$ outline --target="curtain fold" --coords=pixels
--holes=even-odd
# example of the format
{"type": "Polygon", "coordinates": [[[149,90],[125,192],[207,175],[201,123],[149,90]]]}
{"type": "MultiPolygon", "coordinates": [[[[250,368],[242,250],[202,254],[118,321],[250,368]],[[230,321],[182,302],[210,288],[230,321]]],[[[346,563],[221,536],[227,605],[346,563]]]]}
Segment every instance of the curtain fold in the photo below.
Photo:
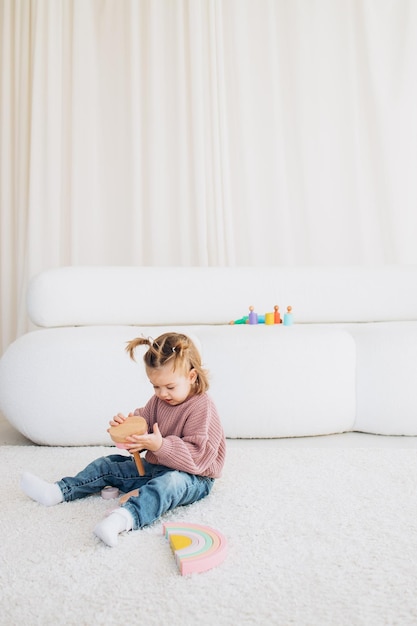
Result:
{"type": "Polygon", "coordinates": [[[66,265],[323,265],[417,263],[417,176],[417,2],[405,0],[0,0],[0,300],[0,351],[30,327],[25,310],[25,294],[29,278],[45,269],[66,265]]]}

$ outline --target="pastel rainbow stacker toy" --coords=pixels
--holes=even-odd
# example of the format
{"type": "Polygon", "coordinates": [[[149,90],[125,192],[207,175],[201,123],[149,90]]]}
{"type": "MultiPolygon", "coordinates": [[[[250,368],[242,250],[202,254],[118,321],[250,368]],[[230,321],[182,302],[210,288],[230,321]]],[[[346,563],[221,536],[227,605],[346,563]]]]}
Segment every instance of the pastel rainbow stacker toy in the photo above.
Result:
{"type": "MultiPolygon", "coordinates": [[[[110,427],[107,431],[118,448],[126,449],[126,437],[133,435],[141,435],[146,433],[148,429],[146,421],[143,417],[137,416],[128,416],[122,424],[110,427]]],[[[133,454],[140,477],[145,474],[144,467],[139,452],[134,452],[133,454]]]]}
{"type": "Polygon", "coordinates": [[[224,535],[218,531],[208,526],[191,523],[185,523],[165,523],[163,526],[163,532],[170,543],[171,548],[175,555],[176,562],[181,575],[184,575],[206,571],[217,566],[225,559],[227,552],[227,541],[224,535]]]}

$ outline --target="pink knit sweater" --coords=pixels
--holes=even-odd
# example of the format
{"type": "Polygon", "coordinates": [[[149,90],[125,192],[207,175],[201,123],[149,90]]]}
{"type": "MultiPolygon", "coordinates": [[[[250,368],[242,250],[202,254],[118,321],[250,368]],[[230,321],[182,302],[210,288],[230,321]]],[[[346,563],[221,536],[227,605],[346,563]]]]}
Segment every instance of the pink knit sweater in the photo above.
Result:
{"type": "Polygon", "coordinates": [[[172,406],[153,396],[144,407],[134,412],[144,417],[149,426],[149,432],[152,432],[153,426],[157,422],[163,438],[162,447],[156,452],[147,451],[145,459],[150,463],[159,464],[192,474],[216,478],[220,477],[225,458],[226,445],[224,432],[215,405],[207,393],[195,395],[178,405],[172,406]]]}

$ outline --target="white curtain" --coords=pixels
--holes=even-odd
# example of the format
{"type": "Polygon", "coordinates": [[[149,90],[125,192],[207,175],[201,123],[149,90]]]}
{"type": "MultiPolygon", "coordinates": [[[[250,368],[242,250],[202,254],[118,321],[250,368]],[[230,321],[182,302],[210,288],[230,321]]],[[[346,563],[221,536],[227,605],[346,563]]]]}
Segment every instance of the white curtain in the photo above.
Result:
{"type": "Polygon", "coordinates": [[[417,263],[417,2],[413,0],[0,0],[0,296],[1,300],[0,351],[29,327],[24,304],[28,279],[44,269],[66,265],[102,264],[151,265],[307,265],[417,263]]]}

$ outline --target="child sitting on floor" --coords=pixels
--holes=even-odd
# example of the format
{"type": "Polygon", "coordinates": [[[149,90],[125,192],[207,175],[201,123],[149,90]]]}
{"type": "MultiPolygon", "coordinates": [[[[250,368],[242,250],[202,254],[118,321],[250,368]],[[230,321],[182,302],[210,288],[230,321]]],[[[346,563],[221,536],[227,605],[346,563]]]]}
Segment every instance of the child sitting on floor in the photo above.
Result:
{"type": "MultiPolygon", "coordinates": [[[[139,476],[133,456],[115,454],[99,458],[91,463],[74,477],[65,477],[55,483],[49,483],[28,472],[23,473],[21,484],[23,491],[34,500],[46,506],[85,497],[98,492],[106,486],[116,487],[128,495],[120,499],[120,506],[94,527],[94,534],[109,546],[116,546],[119,533],[141,528],[155,521],[164,513],[178,506],[190,504],[207,496],[213,487],[215,478],[220,476],[224,464],[226,445],[224,433],[215,405],[207,393],[208,385],[207,372],[202,367],[200,354],[191,339],[184,334],[166,333],[155,339],[137,338],[129,342],[126,349],[133,360],[136,347],[143,345],[149,346],[144,357],[146,373],[154,389],[154,394],[144,407],[136,410],[131,414],[143,416],[148,426],[148,434],[128,436],[126,447],[130,453],[147,450],[143,463],[146,475],[139,476]]],[[[119,412],[109,423],[113,427],[123,423],[126,417],[119,412]]]]}

